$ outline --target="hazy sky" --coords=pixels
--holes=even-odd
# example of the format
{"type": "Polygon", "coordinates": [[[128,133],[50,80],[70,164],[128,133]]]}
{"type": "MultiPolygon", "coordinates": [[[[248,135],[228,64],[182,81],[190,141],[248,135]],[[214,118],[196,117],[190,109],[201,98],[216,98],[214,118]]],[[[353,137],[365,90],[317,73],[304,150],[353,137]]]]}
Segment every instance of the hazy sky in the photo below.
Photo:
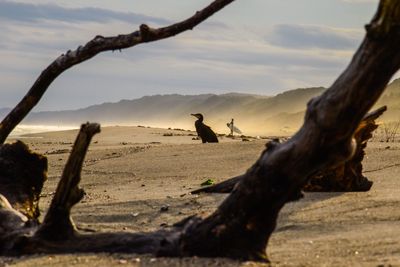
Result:
{"type": "MultiPolygon", "coordinates": [[[[364,35],[364,25],[370,21],[377,6],[378,0],[238,0],[195,29],[170,39],[142,45],[118,52],[106,52],[63,73],[51,86],[35,110],[73,109],[95,104],[137,98],[145,95],[179,93],[188,94],[238,92],[271,95],[290,89],[314,86],[329,86],[348,63],[364,35]]],[[[142,23],[147,23],[151,26],[161,26],[184,19],[211,2],[211,0],[24,0],[14,1],[0,0],[0,31],[2,35],[0,42],[0,93],[0,107],[13,107],[23,96],[43,69],[62,53],[85,43],[98,34],[106,36],[132,32],[142,23]]]]}

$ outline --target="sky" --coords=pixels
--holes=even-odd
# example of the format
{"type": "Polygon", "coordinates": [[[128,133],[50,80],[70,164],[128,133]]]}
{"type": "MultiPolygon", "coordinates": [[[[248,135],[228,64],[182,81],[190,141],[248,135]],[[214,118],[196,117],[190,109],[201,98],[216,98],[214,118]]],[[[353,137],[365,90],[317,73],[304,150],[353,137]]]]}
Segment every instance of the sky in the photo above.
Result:
{"type": "MultiPolygon", "coordinates": [[[[219,94],[234,92],[267,95],[275,95],[286,90],[317,86],[329,87],[350,61],[365,34],[364,25],[370,21],[376,9],[379,0],[237,0],[193,30],[169,39],[141,45],[118,52],[106,52],[68,70],[54,81],[33,111],[76,109],[105,102],[116,102],[122,99],[133,99],[156,94],[195,94],[212,93],[219,94]]],[[[15,0],[0,0],[0,58],[0,107],[14,107],[26,93],[39,75],[53,60],[66,51],[84,44],[97,35],[110,36],[129,33],[137,30],[140,24],[145,23],[153,27],[164,26],[184,19],[209,4],[210,0],[15,0]]]]}

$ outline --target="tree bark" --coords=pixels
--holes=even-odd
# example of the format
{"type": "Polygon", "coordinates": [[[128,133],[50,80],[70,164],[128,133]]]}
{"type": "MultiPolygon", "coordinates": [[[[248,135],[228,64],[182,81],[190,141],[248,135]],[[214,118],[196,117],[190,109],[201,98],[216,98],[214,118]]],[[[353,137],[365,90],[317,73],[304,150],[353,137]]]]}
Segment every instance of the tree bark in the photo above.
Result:
{"type": "Polygon", "coordinates": [[[335,167],[323,170],[310,177],[307,183],[303,188],[304,191],[315,192],[347,192],[366,191],[370,190],[373,182],[368,180],[362,173],[363,168],[362,164],[365,154],[365,150],[368,140],[372,137],[372,133],[379,125],[374,121],[386,111],[387,107],[384,106],[366,115],[358,127],[354,135],[357,146],[354,155],[351,159],[335,167]]]}
{"type": "Polygon", "coordinates": [[[3,120],[0,124],[0,144],[3,144],[8,136],[12,131],[25,117],[39,101],[52,82],[62,73],[73,66],[81,63],[95,56],[101,52],[113,50],[119,50],[135,46],[142,43],[151,42],[171,37],[188,30],[192,30],[196,26],[235,0],[215,0],[209,5],[189,18],[180,22],[164,27],[155,29],[144,24],[140,25],[140,29],[132,33],[113,37],[104,37],[99,35],[87,43],[83,46],[79,46],[75,51],[68,51],[60,56],[54,61],[42,72],[26,95],[18,104],[3,120]]]}
{"type": "MultiPolygon", "coordinates": [[[[364,157],[368,140],[372,137],[372,133],[379,125],[374,121],[379,117],[388,109],[384,106],[367,114],[360,123],[354,135],[354,139],[356,144],[356,150],[353,156],[345,162],[337,166],[322,170],[311,176],[306,184],[303,188],[304,191],[323,192],[340,192],[363,191],[367,191],[371,188],[372,184],[362,173],[362,161],[364,157]]],[[[231,193],[235,186],[245,176],[241,175],[226,180],[220,183],[192,191],[191,194],[210,193],[231,193]]]]}
{"type": "Polygon", "coordinates": [[[318,171],[341,164],[353,156],[355,151],[354,134],[363,117],[379,97],[392,76],[400,68],[400,54],[397,49],[400,44],[400,2],[393,0],[382,0],[376,15],[367,28],[367,35],[347,69],[325,93],[309,102],[303,126],[290,140],[282,144],[271,142],[257,161],[247,172],[231,193],[213,214],[203,219],[195,216],[183,220],[167,231],[144,234],[106,234],[84,235],[72,234],[67,236],[65,240],[51,240],[35,234],[34,230],[25,228],[14,231],[10,243],[4,243],[4,237],[0,235],[0,254],[45,252],[49,253],[72,252],[123,252],[152,253],[165,256],[181,256],[226,257],[250,260],[268,261],[266,251],[269,238],[275,227],[278,214],[282,207],[298,193],[310,177],[318,171]]]}
{"type": "Polygon", "coordinates": [[[327,91],[309,102],[303,126],[289,141],[266,150],[252,167],[246,172],[245,176],[213,214],[203,220],[194,221],[188,230],[179,239],[179,249],[174,255],[225,256],[247,259],[266,260],[266,247],[270,236],[275,227],[278,214],[286,202],[303,187],[309,177],[319,170],[336,166],[352,157],[355,151],[354,133],[362,119],[380,96],[393,74],[400,68],[400,54],[397,49],[400,44],[400,1],[382,0],[376,15],[367,27],[367,35],[347,68],[327,91]]]}
{"type": "Polygon", "coordinates": [[[2,194],[14,208],[25,215],[29,220],[36,221],[40,215],[39,207],[38,204],[41,191],[45,181],[47,180],[47,158],[31,151],[29,149],[25,144],[20,141],[18,141],[12,144],[5,144],[0,146],[0,194],[2,194]]]}
{"type": "Polygon", "coordinates": [[[81,179],[81,171],[85,156],[93,136],[100,132],[100,125],[87,123],[82,125],[66,165],[49,209],[43,222],[36,234],[40,238],[56,240],[63,240],[76,233],[76,228],[70,216],[71,208],[82,199],[84,195],[84,191],[78,187],[78,185],[81,179]]]}
{"type": "Polygon", "coordinates": [[[210,193],[231,193],[237,183],[246,177],[244,175],[240,175],[232,178],[230,178],[222,182],[209,186],[201,188],[191,191],[191,194],[210,193]]]}

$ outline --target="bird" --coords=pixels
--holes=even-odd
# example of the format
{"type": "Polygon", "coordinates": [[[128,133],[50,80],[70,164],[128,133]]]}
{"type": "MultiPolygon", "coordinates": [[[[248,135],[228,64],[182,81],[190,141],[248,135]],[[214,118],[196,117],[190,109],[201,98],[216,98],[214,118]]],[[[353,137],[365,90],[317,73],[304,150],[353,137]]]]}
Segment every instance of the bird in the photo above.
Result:
{"type": "Polygon", "coordinates": [[[204,119],[203,115],[201,113],[198,113],[194,114],[190,114],[193,116],[199,119],[195,121],[195,127],[198,135],[201,139],[203,144],[207,142],[210,143],[218,143],[218,139],[217,136],[213,130],[208,126],[203,123],[203,119],[204,119]]]}

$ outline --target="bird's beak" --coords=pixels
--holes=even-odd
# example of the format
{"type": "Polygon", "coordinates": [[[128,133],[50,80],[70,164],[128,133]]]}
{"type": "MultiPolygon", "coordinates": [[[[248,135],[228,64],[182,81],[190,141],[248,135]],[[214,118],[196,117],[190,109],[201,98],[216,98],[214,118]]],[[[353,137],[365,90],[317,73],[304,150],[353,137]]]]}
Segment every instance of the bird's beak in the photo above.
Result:
{"type": "Polygon", "coordinates": [[[191,115],[197,118],[199,118],[195,115],[197,114],[189,114],[191,115]]]}

